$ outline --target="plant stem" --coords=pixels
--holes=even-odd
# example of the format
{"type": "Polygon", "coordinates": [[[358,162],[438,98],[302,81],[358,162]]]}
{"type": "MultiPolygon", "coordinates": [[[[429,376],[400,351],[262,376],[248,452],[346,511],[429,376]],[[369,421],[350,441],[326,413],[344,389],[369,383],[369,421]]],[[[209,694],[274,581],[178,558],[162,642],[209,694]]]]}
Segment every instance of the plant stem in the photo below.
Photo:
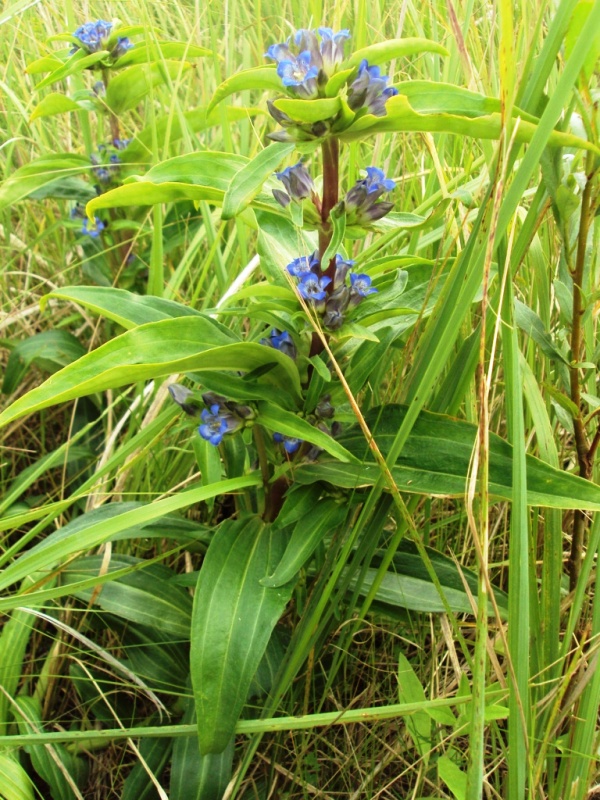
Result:
{"type": "MultiPolygon", "coordinates": [[[[321,210],[322,225],[319,231],[319,253],[324,254],[332,237],[332,227],[329,219],[332,208],[337,204],[339,197],[339,142],[334,136],[325,140],[322,145],[323,167],[323,198],[321,210]]],[[[322,272],[333,281],[335,270],[335,257],[327,265],[321,264],[322,272]]]]}
{"type": "MultiPolygon", "coordinates": [[[[591,479],[594,451],[590,446],[586,432],[581,403],[580,361],[583,342],[582,318],[585,310],[585,305],[582,286],[584,274],[586,249],[590,225],[593,218],[593,202],[592,193],[594,172],[592,154],[588,154],[586,165],[587,180],[582,195],[581,211],[575,264],[572,272],[573,286],[570,383],[570,397],[579,411],[573,421],[575,441],[580,476],[586,479],[591,479]]],[[[585,515],[581,509],[576,509],[574,515],[572,542],[569,563],[570,586],[571,590],[575,588],[580,571],[585,523],[585,515]]]]}

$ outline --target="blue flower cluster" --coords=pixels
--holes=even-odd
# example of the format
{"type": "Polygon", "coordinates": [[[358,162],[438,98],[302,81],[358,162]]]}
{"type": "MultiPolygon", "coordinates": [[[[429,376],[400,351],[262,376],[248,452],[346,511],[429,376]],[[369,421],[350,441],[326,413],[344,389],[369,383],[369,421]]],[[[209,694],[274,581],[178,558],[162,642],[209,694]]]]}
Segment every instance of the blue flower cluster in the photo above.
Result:
{"type": "MultiPolygon", "coordinates": [[[[113,28],[113,23],[103,20],[98,20],[94,22],[88,22],[82,25],[74,32],[73,36],[77,41],[74,46],[72,53],[80,49],[89,54],[96,53],[108,49],[108,41],[111,35],[113,28]]],[[[130,50],[133,46],[128,37],[119,37],[110,51],[110,55],[111,59],[116,60],[130,50]]]]}
{"type": "Polygon", "coordinates": [[[392,210],[394,203],[387,201],[380,201],[381,196],[395,189],[396,185],[392,179],[386,178],[384,172],[376,167],[366,167],[367,177],[359,181],[349,190],[344,199],[344,205],[347,215],[347,223],[351,225],[359,225],[367,227],[373,222],[380,219],[392,210]]]}
{"type": "Polygon", "coordinates": [[[398,90],[387,86],[389,78],[380,74],[379,66],[369,66],[367,61],[363,60],[359,66],[358,75],[350,85],[348,95],[348,106],[355,111],[365,109],[374,116],[385,116],[386,112],[385,105],[389,98],[398,94],[398,90]]]}
{"type": "Polygon", "coordinates": [[[350,37],[350,33],[347,29],[335,33],[331,28],[322,27],[314,31],[302,29],[295,33],[294,42],[297,52],[293,53],[290,47],[291,37],[284,43],[275,44],[270,46],[265,56],[277,62],[277,73],[282,80],[282,84],[296,96],[306,99],[316,98],[319,94],[319,85],[324,83],[344,57],[344,41],[350,37]],[[317,32],[321,40],[317,39],[317,32]]]}
{"type": "Polygon", "coordinates": [[[314,252],[311,256],[300,256],[287,265],[287,272],[298,279],[297,290],[302,297],[310,302],[316,311],[323,314],[323,323],[326,328],[333,330],[340,328],[344,321],[346,311],[350,305],[356,305],[369,295],[378,292],[371,284],[371,278],[365,274],[356,274],[351,272],[354,262],[343,258],[338,252],[335,257],[335,275],[333,281],[329,276],[320,274],[320,260],[318,252],[314,252]],[[349,273],[350,287],[345,283],[349,273]],[[332,291],[327,291],[331,284],[332,291]]]}

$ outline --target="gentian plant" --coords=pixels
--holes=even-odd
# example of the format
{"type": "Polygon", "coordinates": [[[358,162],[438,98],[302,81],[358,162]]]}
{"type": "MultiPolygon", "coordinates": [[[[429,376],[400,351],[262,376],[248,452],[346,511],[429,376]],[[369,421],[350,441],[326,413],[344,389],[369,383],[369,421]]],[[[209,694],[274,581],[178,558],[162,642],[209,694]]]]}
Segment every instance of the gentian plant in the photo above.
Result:
{"type": "MultiPolygon", "coordinates": [[[[194,597],[166,586],[186,614],[191,653],[180,696],[189,678],[195,701],[184,710],[198,743],[203,769],[231,777],[235,733],[250,719],[258,732],[262,719],[277,716],[300,671],[321,651],[331,630],[341,630],[339,651],[348,650],[363,618],[376,607],[391,614],[387,582],[401,581],[396,608],[452,615],[475,612],[484,635],[474,654],[461,636],[475,689],[460,684],[460,714],[418,714],[426,696],[401,655],[400,710],[417,753],[435,723],[449,728],[448,737],[468,737],[483,759],[483,719],[501,719],[505,700],[515,723],[494,733],[517,748],[533,724],[530,710],[549,701],[511,665],[489,699],[479,681],[489,647],[488,617],[495,616],[500,630],[509,610],[505,593],[455,562],[427,545],[412,515],[421,500],[481,492],[482,520],[490,494],[526,515],[528,505],[588,511],[600,508],[600,490],[589,481],[525,454],[518,427],[511,428],[511,443],[455,416],[467,390],[461,370],[474,377],[478,354],[496,334],[485,313],[495,275],[512,268],[505,245],[489,244],[485,231],[505,236],[510,213],[498,210],[494,193],[514,164],[515,148],[535,137],[550,148],[573,147],[589,153],[590,176],[596,173],[597,144],[568,133],[539,125],[535,115],[458,87],[418,81],[394,85],[385,63],[421,53],[438,60],[448,53],[440,44],[421,39],[390,40],[352,52],[350,30],[302,29],[267,48],[265,63],[226,78],[203,113],[203,126],[219,104],[239,91],[268,91],[269,142],[252,160],[235,153],[197,152],[168,159],[133,177],[127,171],[128,154],[145,142],[120,124],[127,72],[148,59],[152,47],[131,42],[138,29],[100,20],[85,24],[65,39],[71,45],[43,86],[72,70],[94,73],[85,103],[108,108],[110,137],[85,154],[98,191],[71,215],[85,239],[96,240],[110,230],[114,208],[140,221],[139,207],[184,201],[208,206],[223,222],[250,226],[263,278],[235,280],[214,307],[198,310],[164,297],[161,262],[141,297],[115,287],[66,287],[50,294],[102,314],[127,330],[71,364],[16,401],[0,415],[0,425],[58,403],[136,383],[158,390],[157,406],[170,397],[153,433],[159,440],[163,426],[176,425],[194,482],[144,507],[144,524],[192,507],[202,532],[192,539],[194,597]],[[348,146],[383,134],[414,132],[470,135],[502,141],[490,178],[466,244],[445,215],[454,198],[445,185],[422,215],[398,205],[400,175],[396,165],[360,163],[363,149],[348,146]],[[447,221],[453,242],[433,259],[421,258],[408,246],[413,233],[442,228],[447,221]],[[457,348],[455,367],[441,373],[474,305],[482,308],[476,335],[457,348]],[[398,388],[397,359],[412,335],[420,340],[398,388]],[[410,588],[418,577],[422,595],[410,588]]],[[[57,538],[63,559],[104,543],[129,527],[130,509],[116,509],[105,529],[94,517],[51,535],[12,563],[5,585],[25,579],[57,538]]],[[[515,322],[509,273],[499,283],[497,318],[505,324],[506,374],[519,377],[519,357],[510,349],[515,322]]],[[[527,542],[510,560],[517,575],[534,568],[527,542]]],[[[482,797],[482,775],[469,767],[468,798],[482,797]]],[[[509,632],[509,651],[528,659],[528,644],[509,632]]],[[[513,759],[508,770],[520,787],[514,797],[525,797],[519,764],[513,759]]],[[[323,680],[330,686],[342,662],[334,656],[323,680]]],[[[468,506],[473,536],[483,554],[474,509],[468,506]]],[[[565,361],[576,384],[580,363],[565,361]]],[[[523,229],[534,236],[536,214],[523,229]]],[[[452,792],[463,797],[461,774],[452,792]]],[[[154,253],[162,254],[162,240],[156,235],[154,253]]],[[[598,212],[587,194],[587,213],[598,212]]],[[[543,336],[529,319],[531,336],[543,336]]]]}

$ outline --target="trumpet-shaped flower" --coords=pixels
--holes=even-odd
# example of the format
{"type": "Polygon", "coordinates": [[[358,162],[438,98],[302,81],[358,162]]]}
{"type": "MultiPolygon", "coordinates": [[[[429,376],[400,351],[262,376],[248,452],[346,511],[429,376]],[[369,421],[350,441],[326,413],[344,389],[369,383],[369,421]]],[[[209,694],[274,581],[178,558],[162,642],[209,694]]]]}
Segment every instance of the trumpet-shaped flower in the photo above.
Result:
{"type": "Polygon", "coordinates": [[[313,270],[319,266],[319,260],[318,255],[315,251],[311,256],[302,256],[295,259],[289,264],[287,266],[287,271],[293,276],[301,279],[308,275],[314,274],[313,270]]]}
{"type": "Polygon", "coordinates": [[[366,168],[367,177],[358,181],[348,192],[344,200],[346,211],[352,223],[367,226],[389,213],[393,207],[394,203],[386,201],[379,201],[382,195],[393,190],[396,185],[394,181],[385,177],[384,172],[375,166],[366,168]]]}
{"type": "Polygon", "coordinates": [[[356,111],[366,108],[370,114],[377,116],[385,116],[386,112],[385,105],[389,98],[398,94],[398,90],[393,87],[387,87],[389,77],[381,75],[379,66],[369,66],[367,60],[363,60],[360,65],[357,77],[352,83],[348,95],[348,104],[352,110],[356,111]]]}

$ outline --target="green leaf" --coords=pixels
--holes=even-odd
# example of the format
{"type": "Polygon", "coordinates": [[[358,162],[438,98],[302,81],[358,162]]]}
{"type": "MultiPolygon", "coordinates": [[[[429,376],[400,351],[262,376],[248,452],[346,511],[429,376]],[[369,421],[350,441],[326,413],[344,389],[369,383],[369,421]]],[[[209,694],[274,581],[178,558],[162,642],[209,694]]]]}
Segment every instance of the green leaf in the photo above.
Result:
{"type": "Polygon", "coordinates": [[[143,736],[138,746],[140,756],[143,761],[137,760],[133,768],[129,773],[124,781],[120,795],[120,800],[153,800],[157,797],[155,784],[150,776],[161,776],[169,760],[173,741],[170,737],[145,739],[143,736]]]}
{"type": "MultiPolygon", "coordinates": [[[[170,800],[221,800],[231,778],[234,753],[234,736],[222,753],[201,755],[198,751],[198,740],[196,736],[177,737],[174,742],[170,773],[170,800]]],[[[189,698],[186,703],[182,724],[193,724],[197,723],[193,698],[189,698]]]]}
{"type": "Polygon", "coordinates": [[[295,143],[274,143],[265,148],[239,171],[235,174],[223,200],[222,219],[231,219],[243,211],[257,195],[264,183],[280,165],[283,161],[295,148],[295,143]]]}
{"type": "MultiPolygon", "coordinates": [[[[426,696],[422,686],[410,663],[403,653],[399,651],[398,658],[398,703],[426,703],[426,696]]],[[[431,748],[431,718],[424,711],[405,717],[405,723],[414,745],[421,757],[427,761],[431,748]]]]}
{"type": "MultiPolygon", "coordinates": [[[[81,758],[71,755],[63,744],[52,744],[52,755],[44,745],[30,745],[24,748],[30,756],[33,769],[49,786],[53,800],[75,800],[76,796],[70,783],[66,778],[65,771],[70,775],[73,784],[82,784],[87,771],[86,764],[81,758]],[[61,761],[64,771],[59,768],[56,760],[61,761]]],[[[20,733],[38,733],[43,731],[41,716],[41,707],[39,699],[22,695],[18,695],[15,699],[21,714],[15,711],[15,715],[20,733]]]]}
{"type": "Polygon", "coordinates": [[[350,58],[341,65],[341,70],[351,66],[358,66],[364,58],[368,61],[369,66],[378,65],[394,59],[424,52],[431,52],[445,56],[449,55],[448,49],[437,43],[423,38],[406,38],[390,40],[374,44],[356,51],[350,58]]]}
{"type": "Polygon", "coordinates": [[[0,797],[4,800],[34,800],[34,787],[26,771],[19,762],[17,755],[10,752],[0,752],[0,797]]]}
{"type": "Polygon", "coordinates": [[[78,103],[61,93],[51,93],[44,98],[34,109],[30,116],[29,121],[31,122],[38,118],[51,116],[76,110],[79,110],[80,107],[78,103]]]}
{"type": "Polygon", "coordinates": [[[86,350],[72,334],[65,330],[48,330],[30,337],[17,343],[10,353],[6,367],[2,389],[2,393],[11,394],[16,390],[32,364],[47,372],[53,373],[76,360],[86,354],[86,350]]]}
{"type": "Polygon", "coordinates": [[[284,552],[285,540],[281,534],[255,516],[236,520],[228,520],[219,527],[210,545],[201,568],[195,595],[192,626],[191,671],[198,721],[198,732],[201,754],[222,752],[229,744],[245,702],[251,682],[265,651],[275,625],[283,613],[291,595],[292,584],[277,589],[261,586],[260,580],[275,569],[284,552]]]}
{"type": "MultiPolygon", "coordinates": [[[[466,483],[477,429],[475,425],[428,412],[422,412],[409,435],[398,462],[391,467],[394,480],[400,491],[435,496],[463,496],[466,491],[466,483]]],[[[529,454],[527,460],[527,501],[529,505],[537,505],[550,508],[600,510],[600,487],[575,475],[555,469],[529,454]]],[[[294,473],[295,480],[304,483],[323,480],[341,487],[354,488],[373,485],[382,474],[377,466],[366,463],[360,467],[350,464],[340,465],[322,458],[319,462],[299,466],[294,473]]],[[[491,496],[510,501],[512,497],[512,447],[498,436],[490,433],[490,456],[489,489],[491,496]]],[[[383,455],[387,453],[407,412],[407,406],[391,405],[385,408],[374,409],[365,416],[383,455]]],[[[369,453],[365,439],[357,426],[339,436],[338,442],[360,458],[369,458],[369,453]]]]}
{"type": "Polygon", "coordinates": [[[543,322],[535,312],[520,301],[515,298],[515,304],[514,319],[519,328],[532,338],[548,358],[558,360],[569,366],[569,361],[560,351],[554,342],[553,338],[544,328],[543,322]]]}
{"type": "Polygon", "coordinates": [[[344,462],[357,462],[356,458],[330,436],[300,417],[273,404],[263,401],[257,401],[258,421],[274,433],[278,432],[285,435],[301,439],[319,447],[344,462]]]}
{"type": "Polygon", "coordinates": [[[320,121],[329,119],[337,115],[341,108],[341,102],[339,97],[334,97],[330,98],[323,98],[311,100],[293,99],[282,98],[274,101],[275,107],[296,122],[305,123],[315,123],[320,121]]]}
{"type": "MultiPolygon", "coordinates": [[[[30,613],[17,608],[5,621],[0,636],[0,684],[6,693],[2,692],[0,696],[0,734],[5,736],[8,732],[9,725],[15,714],[10,698],[15,697],[24,671],[24,661],[28,645],[35,627],[30,613]]],[[[27,577],[23,588],[30,588],[33,581],[27,577]]],[[[2,794],[5,781],[0,781],[0,797],[2,794]]],[[[2,754],[0,750],[0,777],[2,774],[2,754]]]]}
{"type": "Polygon", "coordinates": [[[170,497],[124,511],[120,505],[115,511],[109,505],[83,515],[62,528],[47,536],[24,553],[3,570],[0,579],[0,590],[40,570],[50,570],[73,554],[90,549],[110,540],[123,531],[141,526],[180,509],[199,503],[221,494],[226,494],[261,484],[261,476],[255,473],[250,475],[184,491],[170,497]]]}
{"type": "Polygon", "coordinates": [[[139,64],[129,67],[115,75],[111,80],[106,91],[106,103],[108,107],[114,114],[118,115],[134,107],[150,92],[151,88],[163,84],[169,84],[170,80],[175,80],[182,74],[190,69],[191,65],[186,62],[172,61],[166,61],[161,63],[145,64],[139,64]]]}
{"type": "Polygon", "coordinates": [[[86,54],[84,50],[78,49],[68,60],[59,67],[54,70],[36,86],[36,92],[44,88],[92,66],[104,59],[109,55],[107,51],[101,51],[94,53],[86,54]]]}
{"type": "MultiPolygon", "coordinates": [[[[571,18],[565,39],[565,57],[569,58],[575,47],[579,36],[588,24],[588,18],[594,4],[594,0],[579,0],[571,18]]],[[[592,76],[595,70],[596,64],[600,56],[600,31],[596,31],[591,49],[585,60],[582,69],[585,80],[588,81],[592,76]]]]}
{"type": "Polygon", "coordinates": [[[148,62],[156,61],[158,64],[163,59],[183,59],[207,57],[213,55],[211,50],[184,42],[157,42],[152,44],[141,44],[134,47],[118,59],[117,65],[119,69],[148,62]]]}
{"type": "Polygon", "coordinates": [[[19,168],[0,185],[0,210],[17,202],[27,197],[34,192],[52,182],[77,174],[90,172],[91,167],[89,159],[83,156],[67,153],[63,154],[55,154],[37,159],[19,168]]]}
{"type": "Polygon", "coordinates": [[[22,13],[26,10],[38,4],[41,0],[16,0],[16,2],[5,6],[0,14],[0,25],[4,24],[13,18],[22,13]]]}
{"type": "MultiPolygon", "coordinates": [[[[476,94],[448,84],[415,81],[398,85],[399,94],[389,99],[386,104],[386,116],[378,117],[368,114],[359,118],[349,127],[339,134],[339,138],[345,141],[357,140],[376,133],[417,131],[446,132],[486,139],[498,139],[502,130],[502,121],[500,112],[489,112],[485,110],[494,100],[483,96],[479,97],[480,109],[479,113],[475,102],[476,94]]],[[[574,135],[553,130],[548,139],[548,144],[555,146],[577,147],[600,153],[596,146],[574,135]]],[[[535,123],[521,118],[514,138],[519,142],[530,142],[538,128],[535,123]]],[[[514,108],[515,115],[520,112],[514,108]]]]}
{"type": "Polygon", "coordinates": [[[139,295],[122,289],[92,286],[72,286],[56,290],[42,297],[40,306],[43,312],[50,298],[64,299],[82,306],[117,323],[126,329],[130,329],[140,325],[165,319],[192,316],[204,316],[200,311],[168,299],[146,295],[139,295]]]}
{"type": "Polygon", "coordinates": [[[445,755],[443,755],[438,758],[437,764],[439,777],[448,787],[456,800],[466,800],[467,794],[467,775],[459,768],[455,762],[445,755]]]}
{"type": "Polygon", "coordinates": [[[229,96],[237,92],[249,89],[283,90],[281,79],[277,74],[275,66],[269,66],[253,68],[236,73],[219,85],[206,111],[209,112],[217,105],[229,96]]]}
{"type": "Polygon", "coordinates": [[[326,535],[331,534],[346,516],[346,509],[333,500],[325,498],[308,509],[306,516],[297,522],[282,559],[276,568],[273,574],[260,580],[262,585],[270,587],[280,587],[292,580],[300,570],[308,561],[321,541],[326,535]]]}
{"type": "Polygon", "coordinates": [[[332,259],[334,259],[343,242],[346,229],[346,216],[345,211],[340,212],[334,208],[330,215],[330,219],[333,229],[331,239],[321,259],[321,263],[324,265],[323,270],[328,267],[332,259]]]}
{"type": "Polygon", "coordinates": [[[54,71],[62,66],[64,62],[57,58],[49,56],[45,56],[35,60],[26,67],[25,72],[27,74],[38,74],[46,72],[54,71]]]}
{"type": "Polygon", "coordinates": [[[301,397],[300,382],[297,368],[293,360],[276,350],[252,342],[232,343],[233,335],[212,319],[203,317],[186,317],[149,323],[126,332],[53,375],[44,383],[17,400],[0,415],[0,426],[24,415],[63,402],[104,390],[181,372],[225,369],[249,371],[268,365],[274,366],[265,376],[266,380],[301,397]]]}
{"type": "Polygon", "coordinates": [[[182,200],[207,201],[221,204],[235,174],[249,162],[247,158],[231,154],[208,152],[194,153],[169,159],[151,168],[144,176],[129,178],[126,184],[103,194],[88,203],[86,210],[91,218],[98,209],[138,205],[149,205],[182,200]]]}
{"type": "Polygon", "coordinates": [[[259,211],[256,215],[259,228],[258,245],[258,251],[261,261],[261,268],[269,280],[276,285],[289,287],[289,283],[286,278],[284,273],[286,266],[290,263],[299,255],[312,252],[316,247],[316,237],[298,229],[289,220],[268,212],[259,211]]]}
{"type": "Polygon", "coordinates": [[[68,565],[60,574],[61,584],[68,588],[69,584],[130,567],[135,571],[103,584],[100,593],[93,587],[73,592],[74,596],[89,603],[93,598],[96,605],[108,612],[135,623],[154,628],[173,640],[189,640],[192,605],[191,597],[185,589],[172,585],[173,572],[159,563],[146,565],[144,560],[127,555],[113,555],[107,570],[103,569],[103,556],[91,556],[80,558],[68,565]]]}

